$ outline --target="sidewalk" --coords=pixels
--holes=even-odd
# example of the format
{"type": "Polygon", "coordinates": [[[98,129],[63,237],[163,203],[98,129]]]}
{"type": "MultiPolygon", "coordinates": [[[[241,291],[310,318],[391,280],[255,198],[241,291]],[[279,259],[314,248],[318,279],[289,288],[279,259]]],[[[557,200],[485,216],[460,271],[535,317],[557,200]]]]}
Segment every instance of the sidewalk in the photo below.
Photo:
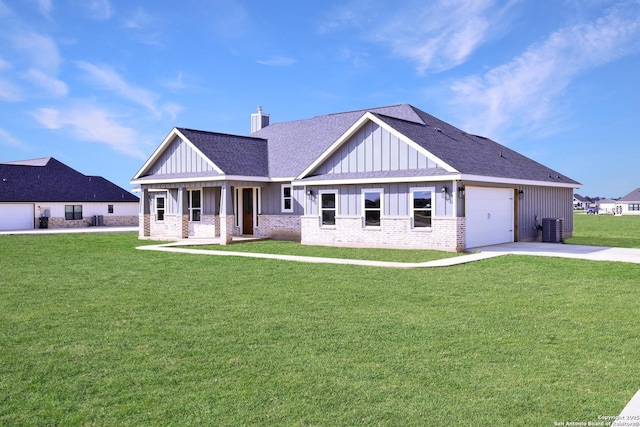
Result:
{"type": "MultiPolygon", "coordinates": [[[[632,249],[582,246],[551,243],[527,242],[521,242],[476,248],[471,254],[420,263],[410,263],[315,257],[241,252],[208,250],[179,247],[175,246],[198,245],[194,240],[177,242],[154,245],[140,246],[136,249],[216,256],[238,256],[245,257],[275,259],[298,262],[369,266],[391,268],[422,268],[445,267],[467,263],[510,254],[540,256],[572,258],[596,261],[606,261],[636,263],[640,263],[640,249],[632,249]]],[[[203,241],[199,244],[210,244],[213,242],[203,241]]]]}
{"type": "Polygon", "coordinates": [[[139,232],[139,226],[94,226],[92,227],[80,227],[56,228],[38,229],[40,228],[25,230],[18,230],[0,231],[0,235],[19,235],[28,234],[32,235],[47,234],[58,234],[81,233],[104,233],[127,232],[139,232]]]}

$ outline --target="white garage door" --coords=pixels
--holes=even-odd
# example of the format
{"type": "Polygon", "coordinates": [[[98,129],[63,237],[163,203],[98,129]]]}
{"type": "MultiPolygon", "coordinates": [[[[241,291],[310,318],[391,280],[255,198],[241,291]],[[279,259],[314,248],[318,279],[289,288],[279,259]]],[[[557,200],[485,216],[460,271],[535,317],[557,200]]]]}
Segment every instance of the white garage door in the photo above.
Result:
{"type": "Polygon", "coordinates": [[[9,230],[17,230],[34,229],[34,209],[33,204],[0,204],[0,230],[4,231],[9,230]]]}
{"type": "Polygon", "coordinates": [[[470,248],[514,242],[514,189],[495,188],[466,187],[465,193],[466,233],[466,247],[470,248]]]}

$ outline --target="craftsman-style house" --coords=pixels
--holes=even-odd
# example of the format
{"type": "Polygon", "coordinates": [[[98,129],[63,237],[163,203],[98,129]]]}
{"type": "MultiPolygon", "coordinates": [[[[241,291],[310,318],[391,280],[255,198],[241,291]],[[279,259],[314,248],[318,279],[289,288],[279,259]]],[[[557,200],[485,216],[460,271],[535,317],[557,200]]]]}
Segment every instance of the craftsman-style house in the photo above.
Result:
{"type": "Polygon", "coordinates": [[[252,132],[248,137],[180,128],[174,128],[131,180],[140,187],[140,238],[150,239],[216,238],[223,244],[231,242],[233,236],[248,235],[300,241],[305,244],[375,247],[419,248],[458,251],[478,246],[537,239],[544,217],[563,218],[564,237],[570,236],[573,229],[573,191],[579,183],[487,138],[466,133],[410,105],[404,104],[314,117],[309,119],[269,124],[270,118],[259,109],[252,117],[252,132]]]}

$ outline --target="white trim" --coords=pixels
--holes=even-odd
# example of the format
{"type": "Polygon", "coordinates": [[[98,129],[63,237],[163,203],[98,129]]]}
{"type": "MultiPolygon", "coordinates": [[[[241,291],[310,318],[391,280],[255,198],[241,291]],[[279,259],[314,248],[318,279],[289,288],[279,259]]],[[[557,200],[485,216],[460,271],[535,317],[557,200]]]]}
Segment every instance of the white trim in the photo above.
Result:
{"type": "Polygon", "coordinates": [[[458,172],[457,170],[403,134],[379,119],[368,110],[345,132],[326,150],[309,166],[299,175],[296,178],[296,180],[301,179],[310,173],[337,151],[340,146],[357,132],[367,121],[371,121],[375,123],[397,137],[403,142],[410,146],[420,153],[431,159],[441,167],[450,172],[458,172]]]}
{"type": "MultiPolygon", "coordinates": [[[[410,187],[408,200],[409,204],[409,214],[411,221],[411,230],[428,230],[432,229],[433,225],[433,219],[435,216],[436,208],[435,210],[436,196],[435,198],[436,192],[435,187],[410,187]],[[427,191],[431,193],[431,205],[430,209],[431,213],[431,226],[427,227],[415,227],[414,222],[414,193],[421,191],[427,191]]],[[[426,210],[424,209],[417,209],[420,210],[426,210]]]]}
{"type": "Polygon", "coordinates": [[[296,186],[303,185],[332,185],[355,184],[375,184],[392,183],[415,182],[439,182],[464,181],[469,184],[472,182],[482,183],[503,184],[513,186],[521,185],[536,186],[571,188],[581,188],[583,184],[563,183],[557,183],[545,181],[524,180],[520,179],[483,176],[477,175],[471,175],[455,174],[453,175],[423,176],[395,177],[377,178],[362,178],[323,180],[306,179],[303,181],[295,180],[291,183],[296,186]]]}
{"type": "Polygon", "coordinates": [[[543,186],[552,187],[573,188],[578,189],[582,187],[582,184],[578,183],[563,183],[544,181],[529,180],[521,179],[509,178],[493,177],[477,175],[468,175],[462,174],[457,176],[449,177],[447,178],[451,179],[464,181],[471,185],[471,181],[483,183],[491,183],[513,185],[543,186]]]}
{"type": "Polygon", "coordinates": [[[326,228],[335,228],[335,220],[339,215],[339,193],[338,189],[325,189],[318,191],[318,211],[319,223],[321,228],[325,227],[326,228]],[[335,194],[335,208],[333,208],[335,211],[334,224],[330,224],[324,225],[322,222],[322,215],[323,211],[322,204],[322,196],[325,194],[335,194]]]}
{"type": "Polygon", "coordinates": [[[153,197],[153,206],[154,218],[154,222],[164,222],[164,219],[167,213],[167,201],[168,195],[166,191],[164,191],[165,194],[161,196],[157,196],[153,197]],[[157,200],[161,197],[164,201],[164,207],[162,208],[163,212],[163,217],[160,221],[158,218],[158,213],[157,200]]]}
{"type": "Polygon", "coordinates": [[[380,219],[384,218],[384,196],[385,196],[383,188],[362,188],[361,191],[361,208],[362,228],[380,228],[380,224],[376,226],[374,225],[366,225],[366,212],[365,193],[380,193],[380,207],[375,209],[367,209],[371,211],[376,210],[380,210],[380,219]]]}
{"type": "Polygon", "coordinates": [[[193,177],[183,178],[153,179],[139,179],[130,181],[130,184],[162,184],[179,183],[202,182],[236,181],[266,182],[264,183],[277,182],[267,177],[246,176],[238,175],[218,175],[216,176],[193,177]]]}
{"type": "Polygon", "coordinates": [[[202,217],[204,197],[204,193],[203,188],[199,187],[197,188],[187,188],[188,200],[187,206],[189,214],[188,213],[189,218],[189,222],[201,222],[201,219],[193,220],[193,209],[200,211],[199,219],[202,217]],[[200,191],[200,207],[196,208],[192,207],[192,196],[194,191],[200,191]]]}
{"type": "Polygon", "coordinates": [[[294,200],[293,189],[293,185],[291,184],[281,184],[280,190],[281,212],[282,213],[292,213],[294,210],[293,206],[294,200]],[[285,199],[289,199],[290,203],[290,207],[289,208],[285,208],[285,199]],[[288,197],[285,197],[284,192],[286,188],[289,188],[290,194],[288,197]]]}
{"type": "Polygon", "coordinates": [[[206,156],[183,134],[175,127],[172,130],[149,158],[135,175],[132,181],[134,181],[149,169],[158,159],[162,153],[163,153],[173,140],[176,135],[186,143],[214,169],[218,173],[223,174],[225,173],[206,156]]]}

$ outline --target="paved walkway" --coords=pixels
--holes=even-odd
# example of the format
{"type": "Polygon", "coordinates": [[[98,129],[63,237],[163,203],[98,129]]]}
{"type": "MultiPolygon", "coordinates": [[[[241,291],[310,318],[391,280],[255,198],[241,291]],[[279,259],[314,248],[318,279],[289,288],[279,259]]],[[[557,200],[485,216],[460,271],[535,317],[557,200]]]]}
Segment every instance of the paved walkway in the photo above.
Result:
{"type": "Polygon", "coordinates": [[[583,259],[595,261],[606,261],[640,263],[640,249],[631,249],[584,246],[549,243],[529,242],[520,242],[477,248],[467,255],[463,255],[454,257],[431,261],[416,263],[378,261],[286,255],[255,253],[188,248],[182,246],[189,246],[218,244],[218,240],[194,239],[188,239],[183,241],[161,244],[140,246],[136,249],[145,250],[186,253],[213,256],[236,256],[256,258],[277,259],[287,261],[352,265],[393,268],[422,268],[445,267],[467,263],[510,254],[557,257],[583,259]]]}

